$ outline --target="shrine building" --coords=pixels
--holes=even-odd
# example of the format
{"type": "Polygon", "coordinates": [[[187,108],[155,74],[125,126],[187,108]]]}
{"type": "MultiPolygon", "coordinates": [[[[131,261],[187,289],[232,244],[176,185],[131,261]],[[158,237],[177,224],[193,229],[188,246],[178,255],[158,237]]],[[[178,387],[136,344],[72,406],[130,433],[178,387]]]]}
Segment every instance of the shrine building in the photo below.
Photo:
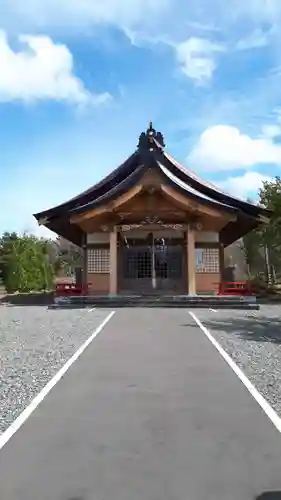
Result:
{"type": "Polygon", "coordinates": [[[217,292],[224,267],[224,248],[260,225],[268,222],[271,212],[225,193],[210,183],[201,179],[193,172],[179,164],[165,149],[163,135],[150,125],[148,130],[140,135],[137,148],[129,158],[105,178],[84,192],[62,204],[34,215],[39,223],[82,248],[84,256],[83,281],[89,288],[89,294],[95,295],[164,294],[212,294],[217,292]]]}

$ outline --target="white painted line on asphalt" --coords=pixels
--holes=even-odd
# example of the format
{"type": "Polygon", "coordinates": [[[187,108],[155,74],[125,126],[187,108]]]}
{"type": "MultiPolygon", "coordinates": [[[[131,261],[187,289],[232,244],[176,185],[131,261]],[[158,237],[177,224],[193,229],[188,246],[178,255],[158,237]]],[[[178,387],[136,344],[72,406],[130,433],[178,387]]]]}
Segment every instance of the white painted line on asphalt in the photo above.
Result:
{"type": "Polygon", "coordinates": [[[112,311],[105,319],[95,330],[92,334],[80,347],[74,354],[55,375],[43,388],[39,393],[8,428],[0,437],[0,451],[5,445],[20,428],[49,393],[65,374],[71,366],[81,355],[107,324],[116,312],[112,311]]]}
{"type": "Polygon", "coordinates": [[[215,339],[208,330],[201,322],[194,313],[190,311],[189,313],[194,320],[212,344],[217,350],[247,389],[252,396],[260,406],[264,412],[274,425],[279,432],[281,432],[281,419],[274,410],[265,399],[259,392],[233,360],[215,339]]]}
{"type": "Polygon", "coordinates": [[[89,308],[88,312],[92,312],[95,311],[96,308],[94,307],[90,309],[89,308]]]}

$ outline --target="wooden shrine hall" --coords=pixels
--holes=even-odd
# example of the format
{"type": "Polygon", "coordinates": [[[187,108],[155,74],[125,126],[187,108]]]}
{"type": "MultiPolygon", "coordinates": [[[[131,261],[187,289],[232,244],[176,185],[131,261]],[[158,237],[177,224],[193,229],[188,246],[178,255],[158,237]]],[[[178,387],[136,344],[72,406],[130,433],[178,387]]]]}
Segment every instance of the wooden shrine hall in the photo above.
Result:
{"type": "Polygon", "coordinates": [[[137,150],[109,175],[86,191],[60,205],[35,215],[37,222],[82,248],[84,252],[83,280],[91,295],[144,294],[176,294],[217,293],[224,265],[224,248],[263,223],[268,222],[271,212],[222,192],[219,188],[201,179],[193,172],[180,165],[165,149],[163,135],[150,124],[148,130],[140,135],[137,150]]]}

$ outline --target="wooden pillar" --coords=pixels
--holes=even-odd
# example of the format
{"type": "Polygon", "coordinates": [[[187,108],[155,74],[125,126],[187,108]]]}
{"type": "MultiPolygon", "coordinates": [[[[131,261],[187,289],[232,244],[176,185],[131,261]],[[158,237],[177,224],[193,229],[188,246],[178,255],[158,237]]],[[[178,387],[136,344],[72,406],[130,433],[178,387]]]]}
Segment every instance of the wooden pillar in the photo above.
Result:
{"type": "Polygon", "coordinates": [[[220,281],[222,282],[224,281],[225,271],[224,273],[225,267],[225,262],[224,247],[223,243],[220,243],[219,250],[219,259],[220,277],[220,281]]]}
{"type": "Polygon", "coordinates": [[[191,295],[196,295],[196,267],[195,244],[195,231],[190,225],[187,232],[187,258],[188,280],[188,294],[191,295]]]}
{"type": "Polygon", "coordinates": [[[83,238],[83,247],[82,245],[83,251],[83,268],[82,275],[83,287],[84,293],[86,293],[88,284],[88,259],[87,240],[87,233],[84,233],[83,238]]]}
{"type": "Polygon", "coordinates": [[[109,286],[110,295],[116,295],[117,293],[117,279],[118,271],[117,267],[118,263],[118,246],[117,248],[118,234],[116,229],[110,233],[110,288],[109,286]]]}

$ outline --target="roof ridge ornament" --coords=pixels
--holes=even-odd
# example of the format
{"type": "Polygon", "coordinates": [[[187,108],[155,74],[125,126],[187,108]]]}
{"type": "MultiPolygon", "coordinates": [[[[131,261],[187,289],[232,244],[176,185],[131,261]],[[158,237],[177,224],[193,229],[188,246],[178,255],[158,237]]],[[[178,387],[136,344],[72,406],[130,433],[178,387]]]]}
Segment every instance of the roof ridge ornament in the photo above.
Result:
{"type": "Polygon", "coordinates": [[[154,150],[160,147],[160,148],[164,148],[165,146],[163,134],[160,132],[155,132],[157,131],[153,128],[153,124],[151,120],[149,123],[148,129],[140,135],[138,145],[138,149],[145,150],[154,150]]]}

